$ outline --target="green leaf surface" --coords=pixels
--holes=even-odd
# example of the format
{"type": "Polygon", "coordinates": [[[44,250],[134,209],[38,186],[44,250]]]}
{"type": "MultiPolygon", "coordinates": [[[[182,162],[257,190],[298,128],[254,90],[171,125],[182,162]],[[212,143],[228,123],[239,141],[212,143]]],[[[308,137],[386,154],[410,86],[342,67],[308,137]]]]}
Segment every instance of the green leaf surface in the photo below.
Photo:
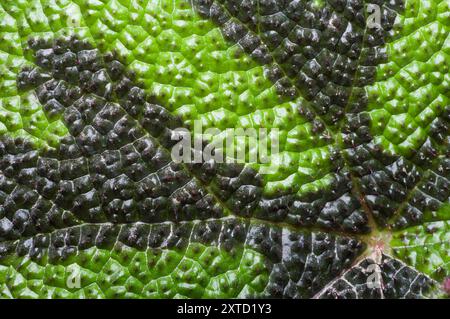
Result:
{"type": "MultiPolygon", "coordinates": [[[[267,297],[302,298],[404,298],[445,297],[441,284],[449,275],[449,197],[450,193],[449,100],[449,0],[359,1],[219,0],[70,0],[0,1],[0,296],[8,298],[223,298],[267,297]],[[182,127],[192,131],[198,119],[205,128],[277,128],[280,133],[280,151],[267,163],[227,163],[179,164],[171,160],[173,130],[182,127]],[[380,19],[377,28],[368,24],[373,4],[380,19]],[[264,169],[274,164],[277,170],[264,175],[264,169]]],[[[258,148],[250,146],[247,157],[258,148]]]]}

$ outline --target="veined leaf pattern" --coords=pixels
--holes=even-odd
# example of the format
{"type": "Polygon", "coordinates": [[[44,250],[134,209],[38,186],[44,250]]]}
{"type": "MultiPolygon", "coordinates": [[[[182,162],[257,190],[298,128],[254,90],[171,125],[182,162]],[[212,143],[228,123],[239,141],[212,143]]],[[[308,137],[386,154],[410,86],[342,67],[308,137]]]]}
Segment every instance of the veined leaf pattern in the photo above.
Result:
{"type": "Polygon", "coordinates": [[[449,275],[448,228],[450,182],[448,78],[449,50],[448,1],[391,1],[185,0],[35,1],[0,1],[0,70],[2,90],[0,100],[0,293],[2,297],[61,298],[283,297],[288,298],[416,298],[444,296],[440,283],[449,275]],[[205,127],[280,128],[280,153],[271,158],[279,167],[273,174],[260,174],[264,164],[176,164],[170,158],[172,130],[179,127],[191,129],[194,121],[200,119],[205,127]],[[380,14],[379,27],[367,26],[371,8],[380,14]]]}

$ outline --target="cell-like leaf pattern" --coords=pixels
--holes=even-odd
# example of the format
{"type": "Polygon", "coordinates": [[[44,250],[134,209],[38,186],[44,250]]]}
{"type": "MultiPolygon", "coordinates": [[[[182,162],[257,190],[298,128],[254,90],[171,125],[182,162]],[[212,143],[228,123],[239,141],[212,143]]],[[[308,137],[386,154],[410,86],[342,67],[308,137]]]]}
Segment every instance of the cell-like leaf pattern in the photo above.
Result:
{"type": "Polygon", "coordinates": [[[8,298],[434,298],[447,296],[441,285],[450,275],[448,255],[450,175],[449,146],[449,2],[444,0],[345,1],[269,0],[25,0],[0,2],[0,297],[8,298]],[[180,127],[192,131],[197,120],[206,128],[277,128],[280,132],[280,153],[271,154],[271,163],[176,163],[171,158],[174,130],[180,127]],[[265,175],[264,168],[275,163],[278,169],[265,175]]]}

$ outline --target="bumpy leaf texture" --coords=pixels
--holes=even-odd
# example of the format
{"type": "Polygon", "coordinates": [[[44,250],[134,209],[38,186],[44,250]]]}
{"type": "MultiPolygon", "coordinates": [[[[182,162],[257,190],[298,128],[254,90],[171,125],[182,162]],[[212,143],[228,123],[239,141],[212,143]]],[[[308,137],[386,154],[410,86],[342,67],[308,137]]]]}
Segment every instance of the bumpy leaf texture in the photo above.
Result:
{"type": "Polygon", "coordinates": [[[449,128],[450,0],[63,0],[0,0],[0,296],[6,298],[228,298],[243,297],[324,298],[409,298],[446,297],[443,283],[450,275],[450,165],[449,128]],[[278,169],[266,175],[260,172],[267,164],[174,163],[170,155],[173,129],[183,127],[192,131],[194,120],[201,120],[205,128],[279,128],[280,152],[271,156],[278,169]]]}

